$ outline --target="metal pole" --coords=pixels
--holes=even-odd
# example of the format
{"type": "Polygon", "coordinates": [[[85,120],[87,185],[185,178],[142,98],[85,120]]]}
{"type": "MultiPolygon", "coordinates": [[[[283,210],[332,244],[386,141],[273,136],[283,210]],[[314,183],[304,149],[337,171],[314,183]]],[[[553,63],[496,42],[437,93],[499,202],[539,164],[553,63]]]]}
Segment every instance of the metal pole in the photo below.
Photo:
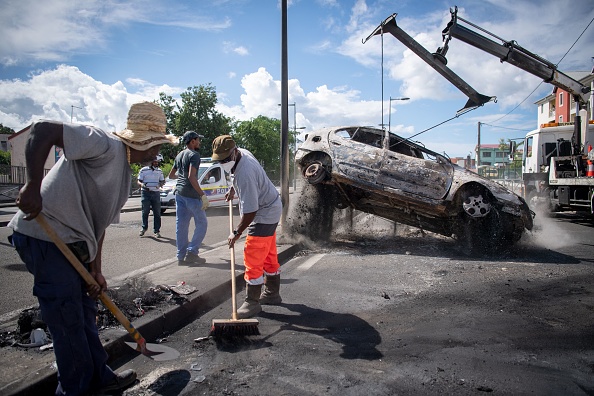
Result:
{"type": "Polygon", "coordinates": [[[481,143],[480,139],[481,129],[481,122],[478,122],[478,133],[477,152],[477,174],[481,174],[479,173],[480,159],[480,147],[481,143]]]}
{"type": "Polygon", "coordinates": [[[289,229],[285,229],[287,215],[289,207],[289,185],[288,174],[289,169],[288,146],[288,61],[287,38],[287,0],[282,0],[281,3],[281,59],[281,136],[281,151],[280,155],[281,163],[281,192],[282,211],[280,221],[283,233],[289,229]]]}
{"type": "Polygon", "coordinates": [[[78,107],[78,106],[71,105],[71,116],[70,123],[72,123],[73,117],[73,109],[76,108],[78,109],[82,109],[82,107],[78,107]]]}

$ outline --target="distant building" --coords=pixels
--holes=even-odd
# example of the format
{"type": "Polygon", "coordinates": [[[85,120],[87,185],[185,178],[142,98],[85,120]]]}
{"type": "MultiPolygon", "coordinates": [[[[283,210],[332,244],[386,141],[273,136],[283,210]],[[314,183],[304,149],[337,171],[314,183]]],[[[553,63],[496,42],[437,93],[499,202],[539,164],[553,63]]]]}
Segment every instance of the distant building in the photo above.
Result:
{"type": "MultiPolygon", "coordinates": [[[[25,149],[26,144],[29,134],[30,126],[28,126],[15,134],[8,135],[8,148],[11,153],[12,183],[23,184],[26,182],[26,172],[25,149]]],[[[54,145],[54,149],[50,153],[44,164],[45,173],[55,164],[62,154],[62,149],[54,145]]]]}
{"type": "Polygon", "coordinates": [[[480,149],[480,166],[484,165],[491,166],[503,166],[510,162],[508,150],[502,150],[499,144],[481,144],[480,149]]]}
{"type": "MultiPolygon", "coordinates": [[[[576,105],[572,95],[560,88],[554,87],[552,93],[541,99],[536,102],[537,108],[537,128],[547,124],[557,124],[570,123],[575,120],[576,110],[576,105]]],[[[594,92],[594,73],[585,71],[578,71],[574,72],[565,72],[565,74],[584,85],[590,87],[594,92]]],[[[587,108],[588,114],[587,119],[592,121],[594,112],[594,101],[590,100],[587,108]]]]}
{"type": "Polygon", "coordinates": [[[12,135],[6,134],[0,134],[0,151],[10,151],[9,149],[8,142],[8,138],[12,135]]]}

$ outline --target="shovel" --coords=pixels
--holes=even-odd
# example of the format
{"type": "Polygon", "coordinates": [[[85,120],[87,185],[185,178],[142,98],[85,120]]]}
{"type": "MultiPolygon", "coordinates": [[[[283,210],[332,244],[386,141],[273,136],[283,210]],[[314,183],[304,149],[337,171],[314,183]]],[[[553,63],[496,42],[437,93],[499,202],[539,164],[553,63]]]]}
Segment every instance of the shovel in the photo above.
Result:
{"type": "MultiPolygon", "coordinates": [[[[176,359],[180,353],[173,348],[158,344],[151,344],[146,341],[112,300],[102,291],[99,298],[105,307],[109,310],[131,335],[135,342],[124,342],[129,346],[142,354],[151,358],[156,361],[164,361],[176,359]]],[[[68,260],[88,285],[93,285],[98,286],[97,282],[81,263],[74,254],[61,239],[47,221],[43,214],[39,213],[36,219],[39,224],[68,260]]]]}

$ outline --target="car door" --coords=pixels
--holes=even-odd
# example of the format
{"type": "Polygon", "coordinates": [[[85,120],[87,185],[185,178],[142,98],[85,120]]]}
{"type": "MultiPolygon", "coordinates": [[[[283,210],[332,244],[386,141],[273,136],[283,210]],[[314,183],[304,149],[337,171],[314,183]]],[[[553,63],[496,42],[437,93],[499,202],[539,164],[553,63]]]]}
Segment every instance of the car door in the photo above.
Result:
{"type": "Polygon", "coordinates": [[[332,151],[334,177],[338,176],[344,178],[356,184],[362,183],[364,184],[375,183],[378,176],[379,169],[382,161],[381,146],[381,137],[376,130],[362,127],[349,127],[331,131],[328,138],[330,148],[332,151]],[[379,142],[379,147],[375,144],[379,142]]]}
{"type": "Polygon", "coordinates": [[[398,190],[404,194],[410,194],[433,199],[443,199],[451,187],[453,171],[453,165],[442,156],[420,147],[393,135],[391,139],[391,149],[384,151],[383,160],[377,183],[398,190]]]}
{"type": "MultiPolygon", "coordinates": [[[[212,207],[226,206],[228,204],[225,199],[225,194],[228,192],[232,185],[229,174],[227,174],[219,164],[212,164],[202,173],[199,179],[200,186],[207,196],[212,207]]],[[[237,199],[236,197],[232,203],[237,204],[237,199]]]]}

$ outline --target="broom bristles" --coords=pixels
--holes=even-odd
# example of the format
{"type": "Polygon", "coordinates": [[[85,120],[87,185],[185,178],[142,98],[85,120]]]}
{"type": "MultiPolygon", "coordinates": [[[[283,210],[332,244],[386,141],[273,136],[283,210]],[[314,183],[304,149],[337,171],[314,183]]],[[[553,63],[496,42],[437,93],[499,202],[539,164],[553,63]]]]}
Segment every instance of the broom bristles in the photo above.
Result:
{"type": "Polygon", "coordinates": [[[260,335],[258,327],[259,323],[257,319],[244,319],[234,320],[230,319],[226,320],[222,319],[213,319],[211,329],[210,336],[218,337],[225,336],[241,336],[260,335]]]}

